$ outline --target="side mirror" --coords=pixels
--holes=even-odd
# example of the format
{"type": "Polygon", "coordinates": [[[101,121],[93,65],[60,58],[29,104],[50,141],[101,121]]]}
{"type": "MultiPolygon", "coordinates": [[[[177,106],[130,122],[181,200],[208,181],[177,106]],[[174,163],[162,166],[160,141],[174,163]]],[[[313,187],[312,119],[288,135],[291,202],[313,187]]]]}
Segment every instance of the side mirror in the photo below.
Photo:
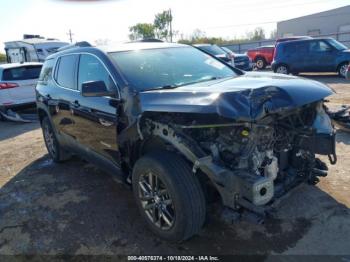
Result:
{"type": "Polygon", "coordinates": [[[81,90],[82,95],[86,97],[94,97],[111,96],[115,96],[115,92],[111,91],[108,90],[104,81],[90,81],[82,83],[81,90]]]}

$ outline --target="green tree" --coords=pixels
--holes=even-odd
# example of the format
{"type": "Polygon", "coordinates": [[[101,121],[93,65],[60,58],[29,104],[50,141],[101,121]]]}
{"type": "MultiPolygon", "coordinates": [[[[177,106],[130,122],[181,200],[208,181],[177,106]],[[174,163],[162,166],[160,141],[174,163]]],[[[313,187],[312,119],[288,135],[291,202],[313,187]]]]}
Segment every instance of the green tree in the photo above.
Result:
{"type": "Polygon", "coordinates": [[[130,34],[129,35],[130,40],[146,39],[155,37],[155,28],[153,24],[149,23],[139,23],[135,25],[130,27],[129,30],[130,34]]]}
{"type": "Polygon", "coordinates": [[[172,30],[171,26],[172,20],[173,18],[170,10],[165,10],[167,11],[164,11],[155,15],[155,17],[153,25],[155,30],[155,35],[158,39],[162,39],[168,41],[170,40],[171,42],[172,34],[172,30]]]}
{"type": "Polygon", "coordinates": [[[277,37],[277,29],[275,29],[271,31],[270,34],[270,39],[276,39],[277,37]]]}
{"type": "Polygon", "coordinates": [[[266,39],[265,36],[265,32],[263,28],[259,27],[258,27],[253,30],[254,31],[247,32],[247,36],[248,40],[256,41],[266,39]]]}
{"type": "Polygon", "coordinates": [[[7,62],[6,57],[6,55],[2,53],[0,53],[0,63],[4,63],[7,62]]]}

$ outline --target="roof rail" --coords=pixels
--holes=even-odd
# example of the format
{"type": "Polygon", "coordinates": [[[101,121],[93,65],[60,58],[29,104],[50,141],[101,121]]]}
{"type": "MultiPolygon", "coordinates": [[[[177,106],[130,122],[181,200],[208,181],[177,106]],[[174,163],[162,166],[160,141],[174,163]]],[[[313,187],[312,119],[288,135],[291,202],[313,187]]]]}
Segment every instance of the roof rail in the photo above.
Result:
{"type": "Polygon", "coordinates": [[[92,46],[89,42],[85,41],[80,41],[82,42],[77,42],[74,44],[67,45],[59,48],[58,47],[57,52],[58,52],[66,50],[73,48],[82,47],[92,47],[92,46]]]}

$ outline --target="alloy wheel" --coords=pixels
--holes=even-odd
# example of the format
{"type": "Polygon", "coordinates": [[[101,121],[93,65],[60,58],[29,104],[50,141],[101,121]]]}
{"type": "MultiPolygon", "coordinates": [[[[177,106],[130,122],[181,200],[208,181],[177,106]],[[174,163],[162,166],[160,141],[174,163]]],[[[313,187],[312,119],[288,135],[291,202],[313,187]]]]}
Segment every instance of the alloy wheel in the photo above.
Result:
{"type": "Polygon", "coordinates": [[[339,71],[340,75],[344,77],[346,76],[346,73],[348,66],[347,64],[343,64],[340,68],[339,71]]]}
{"type": "Polygon", "coordinates": [[[264,61],[260,59],[256,61],[256,65],[258,69],[262,69],[264,66],[264,61]]]}
{"type": "Polygon", "coordinates": [[[175,210],[172,199],[163,181],[156,175],[151,172],[145,174],[140,176],[138,192],[139,198],[144,211],[146,214],[148,219],[157,227],[162,230],[168,230],[174,225],[175,219],[175,210]]]}
{"type": "Polygon", "coordinates": [[[51,155],[54,156],[56,155],[56,150],[55,146],[54,135],[49,125],[45,125],[44,130],[44,137],[47,147],[48,150],[51,155]]]}
{"type": "Polygon", "coordinates": [[[277,70],[276,68],[276,73],[284,74],[288,74],[288,70],[286,66],[278,66],[277,70]]]}

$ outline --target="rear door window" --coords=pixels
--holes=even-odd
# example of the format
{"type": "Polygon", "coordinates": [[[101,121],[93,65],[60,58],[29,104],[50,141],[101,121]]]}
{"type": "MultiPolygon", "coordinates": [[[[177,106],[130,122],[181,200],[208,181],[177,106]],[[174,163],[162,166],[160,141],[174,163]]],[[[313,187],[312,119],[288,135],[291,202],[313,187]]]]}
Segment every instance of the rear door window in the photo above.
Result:
{"type": "Polygon", "coordinates": [[[55,74],[55,79],[58,84],[63,87],[71,89],[77,89],[75,78],[75,72],[78,55],[67,55],[60,57],[57,63],[55,74]]]}
{"type": "Polygon", "coordinates": [[[7,69],[4,70],[2,80],[5,81],[16,81],[23,80],[38,79],[40,74],[41,69],[42,65],[37,65],[39,66],[25,66],[7,69]]]}

